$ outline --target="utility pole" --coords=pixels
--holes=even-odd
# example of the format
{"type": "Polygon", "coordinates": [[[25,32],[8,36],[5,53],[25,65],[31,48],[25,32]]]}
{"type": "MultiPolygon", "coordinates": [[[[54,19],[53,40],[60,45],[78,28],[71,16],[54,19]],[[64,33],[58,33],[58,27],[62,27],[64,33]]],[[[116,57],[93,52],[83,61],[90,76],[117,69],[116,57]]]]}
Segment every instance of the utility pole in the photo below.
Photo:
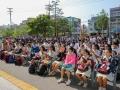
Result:
{"type": "Polygon", "coordinates": [[[51,10],[51,6],[50,2],[52,1],[49,0],[49,19],[50,17],[51,13],[50,15],[51,10]]]}
{"type": "Polygon", "coordinates": [[[49,0],[49,1],[48,5],[44,5],[47,7],[45,8],[47,11],[47,15],[48,13],[50,19],[52,6],[51,4],[51,0],[49,0]]]}
{"type": "Polygon", "coordinates": [[[57,27],[56,16],[56,8],[57,2],[55,0],[55,36],[57,36],[57,27]]]}
{"type": "Polygon", "coordinates": [[[10,28],[12,28],[12,11],[13,13],[12,9],[14,8],[7,8],[10,16],[10,28]]]}

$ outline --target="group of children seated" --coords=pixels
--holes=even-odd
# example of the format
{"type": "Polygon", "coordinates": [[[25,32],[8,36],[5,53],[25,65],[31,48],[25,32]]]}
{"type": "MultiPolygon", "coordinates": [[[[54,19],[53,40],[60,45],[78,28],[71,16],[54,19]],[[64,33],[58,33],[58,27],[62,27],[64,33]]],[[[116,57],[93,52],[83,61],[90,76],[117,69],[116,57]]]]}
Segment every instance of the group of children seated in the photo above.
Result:
{"type": "Polygon", "coordinates": [[[6,41],[3,42],[3,49],[1,52],[1,59],[4,60],[9,63],[11,61],[8,59],[12,59],[16,65],[29,65],[29,73],[33,73],[31,74],[37,73],[40,75],[44,75],[47,71],[47,75],[52,76],[56,75],[57,72],[60,72],[60,79],[56,82],[60,83],[64,81],[65,80],[64,77],[65,73],[67,75],[67,79],[66,84],[67,86],[71,84],[71,75],[74,74],[80,81],[79,85],[85,88],[88,86],[88,82],[90,79],[92,74],[94,74],[95,77],[94,78],[98,83],[98,90],[106,90],[107,88],[107,81],[112,81],[114,80],[114,76],[117,71],[117,69],[119,65],[119,50],[120,50],[118,42],[114,42],[111,44],[104,43],[104,44],[99,42],[99,44],[94,42],[95,43],[85,40],[87,41],[74,42],[70,43],[72,42],[66,43],[65,41],[59,42],[60,41],[55,41],[49,40],[51,41],[47,41],[38,43],[39,42],[31,43],[32,42],[22,43],[21,41],[12,43],[11,45],[6,41]],[[94,72],[94,73],[91,72],[95,71],[94,72]]]}

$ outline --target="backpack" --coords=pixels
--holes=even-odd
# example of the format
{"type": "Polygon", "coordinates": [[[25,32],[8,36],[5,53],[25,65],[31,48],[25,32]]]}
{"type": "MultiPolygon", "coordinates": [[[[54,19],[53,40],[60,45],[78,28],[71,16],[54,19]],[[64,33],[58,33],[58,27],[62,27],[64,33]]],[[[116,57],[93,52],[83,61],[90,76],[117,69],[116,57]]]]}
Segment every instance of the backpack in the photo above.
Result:
{"type": "Polygon", "coordinates": [[[8,63],[14,63],[15,59],[15,56],[13,55],[9,55],[8,59],[8,63]]]}
{"type": "Polygon", "coordinates": [[[8,63],[9,57],[9,55],[5,55],[4,58],[5,62],[8,63]]]}
{"type": "Polygon", "coordinates": [[[115,73],[116,71],[117,70],[117,75],[116,80],[119,81],[120,79],[120,57],[119,56],[115,56],[111,58],[110,61],[111,62],[110,67],[110,72],[115,73]],[[116,68],[118,67],[118,71],[116,68]]]}
{"type": "Polygon", "coordinates": [[[116,56],[112,57],[111,57],[109,61],[110,61],[110,66],[109,64],[110,70],[110,72],[115,73],[116,71],[117,66],[119,69],[118,65],[119,67],[120,61],[120,57],[116,56]]]}
{"type": "Polygon", "coordinates": [[[47,71],[47,65],[45,64],[40,64],[37,68],[36,73],[37,71],[37,74],[41,76],[45,75],[45,74],[47,71]]]}
{"type": "Polygon", "coordinates": [[[21,57],[19,56],[18,55],[15,59],[15,63],[14,61],[15,65],[21,66],[23,63],[23,61],[21,57]]]}
{"type": "Polygon", "coordinates": [[[4,50],[0,52],[0,59],[3,60],[5,56],[4,51],[4,50]]]}
{"type": "Polygon", "coordinates": [[[35,72],[36,66],[35,64],[30,64],[29,69],[28,67],[28,72],[31,74],[35,74],[36,70],[35,72]]]}

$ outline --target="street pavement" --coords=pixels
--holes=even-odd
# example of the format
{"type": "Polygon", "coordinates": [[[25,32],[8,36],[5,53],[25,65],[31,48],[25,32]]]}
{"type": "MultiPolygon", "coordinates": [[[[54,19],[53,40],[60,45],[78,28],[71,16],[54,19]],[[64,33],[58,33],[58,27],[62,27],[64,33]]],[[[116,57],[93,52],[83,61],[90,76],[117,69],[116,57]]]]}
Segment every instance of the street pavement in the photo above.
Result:
{"type": "MultiPolygon", "coordinates": [[[[18,66],[13,65],[15,64],[6,64],[5,62],[1,61],[0,62],[0,70],[4,71],[17,78],[18,79],[19,79],[34,86],[35,87],[39,89],[37,90],[97,90],[96,86],[95,84],[93,89],[90,84],[88,87],[88,88],[85,89],[79,86],[78,84],[78,80],[75,78],[73,78],[72,83],[70,86],[66,86],[65,83],[58,84],[57,81],[57,80],[60,76],[59,75],[55,77],[41,77],[37,75],[30,75],[28,72],[28,67],[18,66]]],[[[116,85],[118,86],[116,90],[120,90],[120,83],[116,85]]],[[[113,90],[111,86],[110,87],[109,85],[108,90],[113,90]]],[[[4,90],[5,89],[1,89],[0,87],[0,90],[4,90]]],[[[7,89],[10,90],[15,90],[13,89],[7,89]]],[[[0,81],[1,82],[1,79],[0,81]]],[[[1,83],[0,84],[1,86],[1,83]]]]}
{"type": "Polygon", "coordinates": [[[0,78],[0,90],[22,90],[20,89],[14,85],[12,83],[1,77],[0,78]]]}

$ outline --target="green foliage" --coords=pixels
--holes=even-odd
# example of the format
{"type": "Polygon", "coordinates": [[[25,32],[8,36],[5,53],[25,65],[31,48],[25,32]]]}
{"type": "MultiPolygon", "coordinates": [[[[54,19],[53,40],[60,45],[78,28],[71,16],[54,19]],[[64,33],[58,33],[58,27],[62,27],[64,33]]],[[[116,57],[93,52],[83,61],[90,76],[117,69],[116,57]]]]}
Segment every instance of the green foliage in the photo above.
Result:
{"type": "Polygon", "coordinates": [[[47,32],[51,29],[49,28],[51,25],[51,20],[50,20],[48,15],[39,15],[39,16],[34,19],[34,20],[27,22],[27,24],[31,29],[32,31],[29,33],[34,34],[39,34],[37,35],[42,34],[45,38],[47,34],[47,32]]]}
{"type": "Polygon", "coordinates": [[[69,32],[69,28],[68,21],[67,19],[63,18],[56,19],[56,20],[55,22],[55,19],[51,19],[50,19],[48,15],[39,15],[38,17],[34,18],[34,20],[27,22],[27,24],[31,30],[29,33],[30,34],[36,34],[44,36],[44,37],[49,36],[53,36],[55,32],[55,24],[53,23],[57,22],[56,23],[57,29],[57,33],[64,33],[65,36],[65,32],[69,32]]]}
{"type": "Polygon", "coordinates": [[[8,36],[12,36],[13,32],[13,30],[9,29],[5,30],[4,29],[3,35],[4,37],[8,36]]]}
{"type": "Polygon", "coordinates": [[[63,33],[64,36],[66,32],[70,32],[69,29],[69,24],[67,19],[65,18],[59,18],[61,19],[57,19],[57,27],[58,33],[63,33]]]}
{"type": "MultiPolygon", "coordinates": [[[[24,22],[20,25],[11,29],[12,30],[8,29],[4,29],[0,30],[0,35],[2,36],[6,36],[4,37],[9,36],[16,37],[20,36],[29,35],[38,35],[46,37],[49,36],[49,37],[54,36],[55,30],[55,26],[54,22],[55,24],[55,19],[49,18],[49,16],[47,15],[40,15],[35,18],[28,18],[27,20],[23,21],[24,22]]],[[[57,23],[56,27],[57,25],[57,31],[58,35],[65,35],[68,31],[69,33],[69,27],[68,20],[64,18],[58,18],[60,19],[56,19],[56,25],[57,23]]]]}
{"type": "Polygon", "coordinates": [[[15,27],[17,28],[8,29],[4,29],[0,30],[0,35],[6,37],[10,36],[15,37],[27,35],[30,30],[27,25],[21,25],[19,26],[15,27]]]}
{"type": "Polygon", "coordinates": [[[12,36],[14,37],[27,35],[28,33],[29,31],[30,33],[30,30],[27,25],[20,25],[22,26],[17,26],[19,27],[15,28],[12,36]]]}
{"type": "Polygon", "coordinates": [[[102,10],[100,13],[100,14],[97,15],[97,18],[95,24],[95,29],[99,31],[100,33],[101,31],[102,30],[106,30],[108,26],[108,16],[106,12],[104,11],[106,10],[102,10]]]}

